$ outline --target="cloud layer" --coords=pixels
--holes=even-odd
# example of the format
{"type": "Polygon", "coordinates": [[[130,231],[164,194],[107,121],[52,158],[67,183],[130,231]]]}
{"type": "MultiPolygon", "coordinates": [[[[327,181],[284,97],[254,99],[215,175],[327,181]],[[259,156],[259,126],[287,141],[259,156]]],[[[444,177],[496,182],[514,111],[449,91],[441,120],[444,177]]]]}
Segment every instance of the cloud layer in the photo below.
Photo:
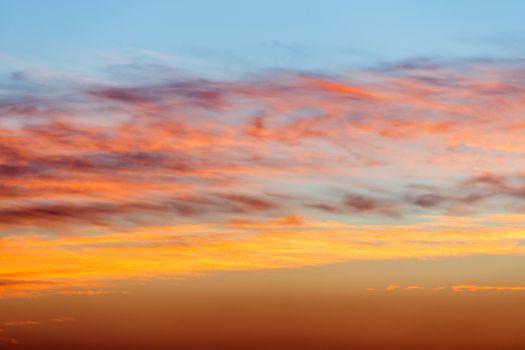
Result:
{"type": "Polygon", "coordinates": [[[76,79],[71,75],[43,76],[30,71],[16,71],[0,88],[0,250],[5,260],[0,269],[0,293],[27,285],[40,289],[40,282],[61,283],[70,278],[77,280],[191,273],[210,270],[300,266],[354,259],[414,257],[475,254],[522,254],[525,238],[519,218],[525,207],[525,164],[521,161],[524,151],[525,61],[511,60],[397,64],[330,74],[276,71],[218,80],[179,74],[173,67],[165,67],[165,74],[146,80],[103,81],[76,79]],[[59,267],[67,260],[67,270],[59,267]]]}

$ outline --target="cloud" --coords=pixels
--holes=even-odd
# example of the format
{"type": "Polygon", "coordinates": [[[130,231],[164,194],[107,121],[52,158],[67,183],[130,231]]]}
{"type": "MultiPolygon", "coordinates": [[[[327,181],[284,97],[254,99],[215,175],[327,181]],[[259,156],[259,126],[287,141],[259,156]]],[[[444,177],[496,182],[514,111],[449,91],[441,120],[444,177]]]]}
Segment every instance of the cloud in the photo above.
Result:
{"type": "Polygon", "coordinates": [[[21,327],[39,325],[40,323],[39,321],[29,320],[22,320],[20,321],[8,321],[3,323],[4,326],[9,327],[21,327]]]}
{"type": "MultiPolygon", "coordinates": [[[[451,290],[454,292],[475,292],[492,291],[515,292],[525,291],[525,286],[492,285],[473,285],[463,284],[455,285],[448,287],[427,287],[419,285],[414,285],[402,286],[394,284],[391,284],[385,287],[385,291],[389,292],[396,291],[412,291],[416,290],[435,291],[442,291],[446,289],[451,290]]],[[[378,290],[377,288],[367,288],[367,291],[374,292],[378,290]]]]}
{"type": "MultiPolygon", "coordinates": [[[[29,269],[24,272],[16,272],[16,268],[10,274],[1,274],[5,277],[0,282],[0,299],[15,298],[40,298],[45,296],[51,292],[56,292],[71,288],[94,287],[106,286],[106,284],[95,281],[66,280],[62,279],[54,280],[51,277],[49,281],[35,280],[26,280],[22,279],[28,275],[29,269]]],[[[67,274],[70,270],[58,269],[53,271],[49,270],[45,273],[39,272],[33,268],[30,274],[33,275],[42,275],[49,278],[48,274],[67,274]]]]}
{"type": "Polygon", "coordinates": [[[401,286],[392,284],[385,287],[386,292],[387,291],[392,291],[397,290],[401,288],[401,286]]]}
{"type": "Polygon", "coordinates": [[[417,59],[372,69],[356,69],[328,74],[287,71],[259,72],[249,75],[215,79],[192,76],[162,65],[134,65],[132,76],[115,75],[111,82],[94,79],[66,79],[61,74],[43,79],[20,69],[4,85],[0,103],[0,251],[4,261],[0,270],[0,296],[37,296],[51,291],[80,290],[77,284],[111,280],[118,276],[137,277],[193,274],[207,271],[291,267],[360,259],[387,259],[478,254],[522,254],[524,235],[521,214],[525,208],[525,165],[520,161],[525,151],[523,140],[525,102],[524,61],[445,62],[417,59]]]}
{"type": "Polygon", "coordinates": [[[510,211],[521,211],[522,206],[525,205],[525,178],[522,174],[504,175],[497,175],[487,172],[478,175],[470,176],[459,182],[446,188],[433,188],[418,190],[412,188],[412,194],[407,195],[408,202],[422,209],[448,208],[452,209],[459,208],[467,208],[473,212],[490,209],[492,206],[503,207],[510,211]]]}
{"type": "Polygon", "coordinates": [[[398,215],[399,210],[395,204],[389,201],[383,201],[375,199],[365,196],[357,194],[347,194],[344,199],[344,206],[353,212],[361,213],[376,212],[385,215],[394,216],[398,215]]]}
{"type": "Polygon", "coordinates": [[[50,317],[49,322],[58,323],[71,322],[75,321],[75,318],[70,316],[62,316],[64,317],[59,317],[51,318],[50,317]]]}
{"type": "Polygon", "coordinates": [[[462,292],[466,291],[468,292],[489,291],[525,291],[525,286],[508,286],[488,285],[455,285],[451,288],[456,292],[462,292]]]}
{"type": "Polygon", "coordinates": [[[14,345],[19,344],[19,342],[16,338],[10,337],[8,337],[0,336],[0,342],[6,342],[14,345]]]}
{"type": "Polygon", "coordinates": [[[408,290],[421,290],[426,288],[424,286],[416,285],[410,285],[405,288],[408,290]]]}
{"type": "Polygon", "coordinates": [[[306,205],[307,208],[315,209],[323,212],[341,214],[369,214],[392,217],[398,217],[402,214],[402,209],[395,201],[378,197],[375,197],[363,194],[349,192],[343,195],[343,197],[339,200],[334,200],[330,203],[315,203],[306,205]]]}
{"type": "Polygon", "coordinates": [[[76,204],[66,202],[50,204],[46,204],[0,209],[0,226],[9,227],[23,225],[46,227],[53,227],[59,225],[88,224],[102,226],[119,225],[110,221],[114,218],[120,218],[121,222],[125,219],[128,223],[141,222],[139,215],[145,220],[154,215],[157,221],[162,220],[162,214],[168,220],[166,216],[175,214],[182,217],[200,217],[212,213],[240,214],[266,211],[279,208],[280,204],[252,195],[230,193],[226,194],[215,193],[204,196],[192,195],[160,199],[157,201],[132,203],[100,202],[76,204]]]}
{"type": "Polygon", "coordinates": [[[216,271],[235,271],[308,266],[353,260],[399,259],[473,255],[524,254],[524,248],[518,241],[525,239],[521,214],[501,216],[493,214],[476,218],[450,217],[438,216],[427,222],[398,225],[372,223],[368,224],[346,224],[335,221],[316,221],[303,217],[299,221],[281,218],[271,221],[233,222],[213,225],[203,224],[193,224],[128,228],[120,232],[65,236],[55,239],[37,235],[3,237],[0,249],[4,262],[3,271],[9,271],[9,276],[4,276],[4,285],[17,286],[18,290],[8,290],[4,292],[37,292],[44,296],[54,292],[76,295],[112,292],[111,283],[116,280],[199,275],[216,271]],[[29,273],[34,278],[50,279],[53,283],[41,284],[17,283],[29,273]],[[100,285],[100,281],[104,281],[110,285],[100,285]]]}
{"type": "MultiPolygon", "coordinates": [[[[58,285],[53,281],[25,280],[21,279],[11,279],[13,278],[5,279],[5,278],[0,280],[0,299],[5,298],[35,298],[41,296],[43,291],[54,288],[58,285]]],[[[19,275],[16,272],[15,275],[19,275]]],[[[12,277],[10,274],[8,277],[12,277]]]]}
{"type": "Polygon", "coordinates": [[[61,293],[60,294],[66,295],[81,296],[90,296],[106,294],[107,292],[100,290],[63,290],[59,292],[61,293]]]}
{"type": "MultiPolygon", "coordinates": [[[[385,287],[384,290],[388,292],[397,291],[407,291],[424,290],[427,288],[426,287],[418,285],[413,285],[403,286],[395,284],[390,284],[385,287]]],[[[366,290],[369,292],[374,292],[378,291],[378,288],[367,288],[366,290]]]]}

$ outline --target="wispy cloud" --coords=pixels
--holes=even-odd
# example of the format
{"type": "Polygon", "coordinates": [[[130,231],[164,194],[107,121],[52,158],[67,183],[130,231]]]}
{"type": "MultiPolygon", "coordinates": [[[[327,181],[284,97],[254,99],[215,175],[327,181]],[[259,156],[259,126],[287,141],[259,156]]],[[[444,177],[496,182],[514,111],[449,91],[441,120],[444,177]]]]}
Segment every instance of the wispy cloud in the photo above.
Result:
{"type": "Polygon", "coordinates": [[[17,327],[30,326],[39,325],[40,323],[39,321],[29,320],[23,320],[19,321],[10,321],[4,322],[4,324],[3,325],[7,327],[17,327]]]}
{"type": "Polygon", "coordinates": [[[14,345],[19,344],[19,342],[16,338],[10,337],[8,337],[0,336],[0,342],[6,342],[14,345]]]}
{"type": "Polygon", "coordinates": [[[192,76],[163,65],[155,66],[155,74],[123,77],[121,70],[109,80],[60,78],[43,80],[24,70],[15,71],[0,94],[0,253],[5,261],[0,268],[0,295],[36,295],[41,290],[78,290],[63,280],[90,283],[119,276],[127,277],[187,274],[205,271],[301,266],[349,260],[479,254],[523,254],[523,224],[515,218],[525,209],[525,167],[518,161],[525,151],[521,116],[525,110],[524,61],[506,61],[445,63],[414,60],[408,63],[328,74],[286,71],[264,72],[224,80],[192,76]]]}
{"type": "MultiPolygon", "coordinates": [[[[516,292],[525,291],[525,286],[515,285],[517,286],[501,285],[479,285],[463,284],[453,285],[449,287],[437,287],[418,285],[406,285],[406,286],[395,284],[390,284],[383,288],[386,292],[401,291],[425,291],[429,292],[436,291],[447,291],[445,290],[456,292],[480,292],[487,291],[510,292],[516,292]]],[[[371,287],[366,289],[367,291],[371,292],[375,292],[381,289],[371,287]]]]}
{"type": "Polygon", "coordinates": [[[107,293],[107,292],[100,290],[63,290],[59,292],[64,295],[71,295],[88,296],[101,295],[107,293]]]}
{"type": "Polygon", "coordinates": [[[511,286],[491,285],[456,285],[451,288],[456,292],[462,292],[466,291],[467,292],[490,291],[525,291],[525,286],[511,286]]]}
{"type": "Polygon", "coordinates": [[[75,321],[75,318],[70,316],[62,316],[64,317],[60,317],[50,318],[49,321],[51,322],[58,323],[71,322],[75,321]]]}

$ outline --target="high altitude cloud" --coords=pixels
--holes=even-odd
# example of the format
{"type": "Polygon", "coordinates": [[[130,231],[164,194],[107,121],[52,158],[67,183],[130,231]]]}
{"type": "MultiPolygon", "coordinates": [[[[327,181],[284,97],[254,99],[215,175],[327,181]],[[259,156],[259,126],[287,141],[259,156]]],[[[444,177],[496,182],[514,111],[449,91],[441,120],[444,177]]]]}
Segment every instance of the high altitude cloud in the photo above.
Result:
{"type": "MultiPolygon", "coordinates": [[[[0,243],[8,262],[0,267],[0,279],[23,285],[24,281],[48,280],[45,272],[36,266],[36,276],[16,275],[33,270],[23,261],[39,261],[50,270],[56,270],[67,257],[72,270],[60,277],[86,279],[85,266],[102,266],[93,270],[94,278],[215,270],[294,266],[364,258],[522,252],[523,234],[513,217],[525,209],[525,163],[519,161],[525,151],[523,140],[525,101],[525,61],[474,61],[425,64],[400,64],[328,74],[312,74],[282,71],[267,72],[221,80],[177,75],[175,70],[167,67],[165,77],[138,81],[40,80],[30,72],[16,72],[0,91],[0,243]],[[108,270],[101,267],[118,255],[123,261],[108,270]],[[156,256],[177,257],[177,263],[166,262],[156,256]],[[476,226],[476,233],[469,235],[463,228],[476,226]],[[136,264],[146,266],[142,271],[132,271],[136,264]]],[[[0,288],[13,290],[14,284],[2,283],[0,288]]],[[[26,285],[38,287],[39,282],[26,285]]]]}

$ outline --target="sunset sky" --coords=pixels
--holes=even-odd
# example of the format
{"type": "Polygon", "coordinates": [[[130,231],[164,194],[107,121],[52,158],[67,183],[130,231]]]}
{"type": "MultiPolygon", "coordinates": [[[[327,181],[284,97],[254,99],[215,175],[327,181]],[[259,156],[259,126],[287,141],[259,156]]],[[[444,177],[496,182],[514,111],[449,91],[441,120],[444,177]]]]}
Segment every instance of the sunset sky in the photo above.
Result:
{"type": "Polygon", "coordinates": [[[525,1],[116,1],[0,0],[0,349],[521,349],[525,348],[525,58],[525,1]]]}

